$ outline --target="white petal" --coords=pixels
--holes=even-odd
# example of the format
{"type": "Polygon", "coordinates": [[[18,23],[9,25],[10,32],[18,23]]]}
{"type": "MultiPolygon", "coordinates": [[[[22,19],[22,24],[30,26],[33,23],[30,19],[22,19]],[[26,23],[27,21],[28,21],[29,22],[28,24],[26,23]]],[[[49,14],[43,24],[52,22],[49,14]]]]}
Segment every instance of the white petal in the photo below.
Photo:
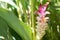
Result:
{"type": "Polygon", "coordinates": [[[50,12],[46,11],[45,14],[50,14],[50,12]]]}
{"type": "Polygon", "coordinates": [[[45,17],[45,19],[49,19],[49,17],[45,17]]]}

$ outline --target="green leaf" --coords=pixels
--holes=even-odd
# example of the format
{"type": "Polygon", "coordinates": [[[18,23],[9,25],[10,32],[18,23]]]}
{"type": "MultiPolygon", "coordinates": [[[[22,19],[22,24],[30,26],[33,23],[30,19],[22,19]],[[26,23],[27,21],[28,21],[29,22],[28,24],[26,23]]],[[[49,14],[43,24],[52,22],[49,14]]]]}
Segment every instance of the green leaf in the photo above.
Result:
{"type": "Polygon", "coordinates": [[[31,30],[29,26],[25,26],[27,25],[23,23],[24,22],[19,21],[19,19],[11,12],[7,10],[0,8],[0,16],[7,22],[9,26],[19,34],[22,38],[22,39],[27,40],[31,40],[31,30]]]}
{"type": "Polygon", "coordinates": [[[12,36],[17,40],[22,40],[22,39],[13,29],[9,27],[9,30],[12,36]]]}
{"type": "Polygon", "coordinates": [[[28,8],[29,0],[20,0],[21,3],[24,10],[25,9],[26,10],[28,8]]]}
{"type": "Polygon", "coordinates": [[[9,29],[7,24],[0,16],[0,40],[13,40],[11,34],[9,33],[9,29]]]}

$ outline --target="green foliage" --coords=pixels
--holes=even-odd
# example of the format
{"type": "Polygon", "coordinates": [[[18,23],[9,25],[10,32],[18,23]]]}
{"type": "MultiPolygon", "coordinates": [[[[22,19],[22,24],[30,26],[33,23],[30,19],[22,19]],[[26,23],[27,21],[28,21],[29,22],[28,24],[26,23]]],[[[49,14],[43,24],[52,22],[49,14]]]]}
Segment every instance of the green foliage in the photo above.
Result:
{"type": "MultiPolygon", "coordinates": [[[[40,4],[40,0],[7,0],[6,2],[5,0],[0,0],[1,4],[0,4],[0,36],[3,36],[5,38],[5,40],[15,40],[13,39],[13,36],[16,40],[37,40],[35,38],[36,37],[36,31],[35,31],[35,28],[36,28],[36,15],[34,13],[35,11],[38,10],[38,8],[40,4]],[[4,7],[3,6],[6,6],[6,8],[4,7]],[[34,33],[32,31],[34,30],[34,33]],[[30,17],[28,18],[28,16],[30,17]],[[21,21],[20,19],[22,19],[21,21]],[[33,28],[33,30],[31,28],[33,28]],[[4,5],[2,6],[2,5],[4,5]],[[29,7],[31,7],[29,8],[29,7]],[[26,12],[26,11],[28,11],[26,12]],[[27,13],[27,12],[29,12],[27,13]],[[28,21],[30,21],[28,22],[28,21]],[[31,25],[29,26],[29,25],[31,25]],[[7,36],[7,35],[9,35],[7,36]],[[8,38],[8,37],[10,37],[8,38]],[[4,4],[5,3],[5,4],[4,4]],[[21,6],[22,6],[22,7],[21,6]],[[21,7],[21,8],[20,8],[21,7]],[[29,13],[29,14],[28,13],[29,13]],[[30,22],[30,23],[29,23],[30,22]]],[[[51,13],[49,15],[47,15],[49,17],[49,21],[48,21],[48,29],[46,30],[46,34],[43,36],[42,40],[59,40],[60,39],[60,0],[51,0],[51,1],[47,9],[51,13]]],[[[42,1],[42,4],[45,4],[48,0],[44,0],[42,1]]],[[[0,39],[1,39],[1,38],[0,39]]]]}
{"type": "Polygon", "coordinates": [[[10,34],[8,26],[6,22],[5,23],[5,19],[4,21],[0,16],[0,37],[4,37],[2,38],[0,38],[0,40],[13,40],[12,37],[12,35],[10,34]],[[9,38],[8,39],[8,37],[9,37],[9,38]]]}
{"type": "Polygon", "coordinates": [[[31,28],[27,26],[23,23],[24,22],[19,21],[17,17],[11,12],[4,9],[0,8],[0,17],[1,17],[7,22],[10,27],[14,30],[23,38],[25,39],[23,40],[31,40],[31,34],[30,36],[31,32],[30,34],[31,30],[27,30],[31,28]]]}
{"type": "Polygon", "coordinates": [[[60,15],[59,13],[60,9],[59,11],[55,9],[60,8],[58,6],[60,5],[56,6],[54,5],[58,3],[56,2],[57,0],[56,1],[52,0],[52,2],[50,4],[48,10],[52,13],[49,15],[50,19],[48,23],[49,24],[49,28],[46,32],[46,34],[43,38],[43,40],[47,39],[48,40],[60,40],[59,38],[60,34],[60,31],[57,31],[60,29],[56,27],[59,26],[60,28],[60,20],[59,22],[60,19],[58,15],[60,15]]]}

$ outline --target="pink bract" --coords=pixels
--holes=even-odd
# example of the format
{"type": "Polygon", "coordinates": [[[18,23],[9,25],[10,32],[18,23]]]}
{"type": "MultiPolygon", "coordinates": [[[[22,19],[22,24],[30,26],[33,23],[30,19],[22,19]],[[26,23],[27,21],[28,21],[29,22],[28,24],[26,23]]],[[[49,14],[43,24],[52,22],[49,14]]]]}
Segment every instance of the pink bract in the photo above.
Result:
{"type": "Polygon", "coordinates": [[[46,9],[48,5],[49,4],[42,5],[41,3],[37,11],[37,13],[41,15],[42,16],[44,16],[46,11],[46,9]]]}

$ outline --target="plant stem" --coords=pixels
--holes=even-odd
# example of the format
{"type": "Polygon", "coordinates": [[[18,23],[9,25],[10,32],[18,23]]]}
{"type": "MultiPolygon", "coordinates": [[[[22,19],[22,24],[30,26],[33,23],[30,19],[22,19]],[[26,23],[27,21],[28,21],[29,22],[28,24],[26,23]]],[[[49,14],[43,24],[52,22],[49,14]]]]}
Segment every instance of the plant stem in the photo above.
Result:
{"type": "Polygon", "coordinates": [[[25,20],[26,24],[28,21],[28,17],[26,16],[28,16],[26,12],[26,9],[23,8],[24,18],[25,16],[25,20]]]}
{"type": "Polygon", "coordinates": [[[16,3],[16,5],[19,7],[17,8],[18,16],[19,20],[22,21],[21,16],[20,6],[19,3],[20,1],[17,0],[16,3]]]}
{"type": "Polygon", "coordinates": [[[35,0],[30,0],[31,5],[30,3],[31,11],[30,15],[31,17],[31,27],[33,28],[32,32],[33,30],[33,35],[32,40],[36,40],[35,29],[34,18],[34,8],[35,4],[34,6],[35,0]]]}

